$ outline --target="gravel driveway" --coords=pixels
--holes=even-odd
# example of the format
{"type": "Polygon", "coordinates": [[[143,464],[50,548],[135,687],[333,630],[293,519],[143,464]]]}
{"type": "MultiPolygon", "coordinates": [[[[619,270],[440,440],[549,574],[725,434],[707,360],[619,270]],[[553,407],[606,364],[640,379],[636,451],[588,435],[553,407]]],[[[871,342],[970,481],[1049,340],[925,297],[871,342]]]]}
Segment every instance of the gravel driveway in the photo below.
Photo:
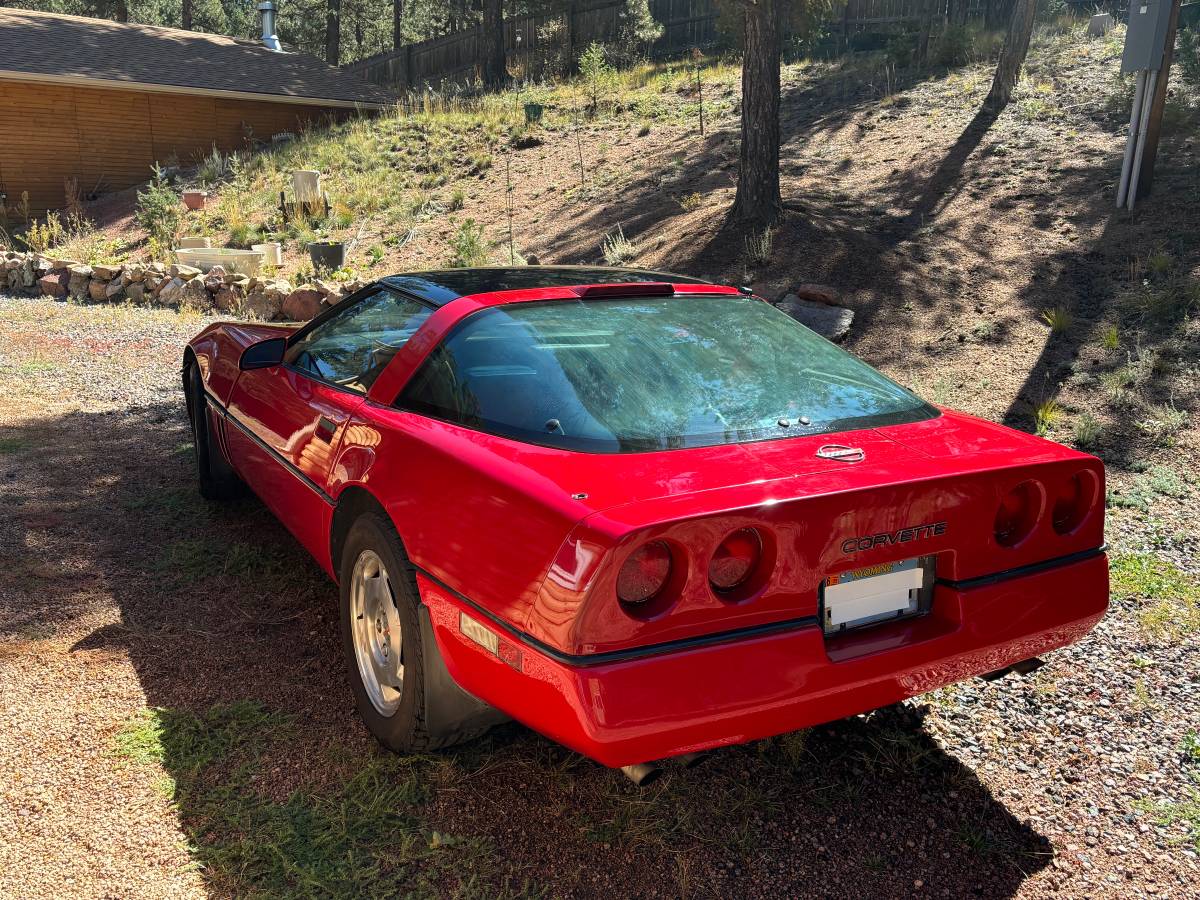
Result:
{"type": "MultiPolygon", "coordinates": [[[[111,897],[329,895],[768,897],[823,896],[1198,896],[1197,809],[1200,805],[1200,643],[1194,630],[1146,626],[1152,595],[1121,598],[1093,634],[1028,677],[957,685],[896,708],[712,755],[693,770],[671,765],[666,777],[646,791],[514,724],[446,755],[399,758],[379,751],[357,720],[340,665],[332,587],[257,502],[211,507],[197,497],[177,375],[181,347],[205,320],[169,312],[0,297],[0,897],[111,897]]],[[[1174,569],[1161,592],[1189,592],[1196,584],[1174,569]]]]}

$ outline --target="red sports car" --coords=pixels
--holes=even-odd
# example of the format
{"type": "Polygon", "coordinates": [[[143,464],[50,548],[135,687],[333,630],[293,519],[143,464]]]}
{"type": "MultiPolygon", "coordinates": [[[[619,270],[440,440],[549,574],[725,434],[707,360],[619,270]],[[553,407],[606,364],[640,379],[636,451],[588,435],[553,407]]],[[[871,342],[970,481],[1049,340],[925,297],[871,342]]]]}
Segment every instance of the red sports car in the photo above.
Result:
{"type": "Polygon", "coordinates": [[[1104,469],[1096,458],[1031,435],[930,405],[759,299],[734,288],[640,270],[532,267],[417,273],[381,279],[300,327],[227,323],[206,327],[185,350],[183,374],[203,496],[225,498],[248,484],[340,586],[340,623],[349,676],[362,717],[383,745],[399,750],[445,746],[508,716],[608,766],[624,766],[760,738],[877,708],[970,676],[1001,671],[1079,639],[1102,617],[1108,601],[1108,568],[1103,539],[1104,469]]]}

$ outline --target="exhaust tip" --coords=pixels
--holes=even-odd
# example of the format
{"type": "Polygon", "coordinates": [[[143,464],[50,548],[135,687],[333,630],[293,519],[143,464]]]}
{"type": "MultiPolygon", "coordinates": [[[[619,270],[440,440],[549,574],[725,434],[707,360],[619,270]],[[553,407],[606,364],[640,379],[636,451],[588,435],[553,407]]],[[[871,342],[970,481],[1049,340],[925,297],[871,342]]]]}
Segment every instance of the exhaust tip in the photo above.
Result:
{"type": "Polygon", "coordinates": [[[657,780],[661,775],[661,769],[653,763],[640,763],[621,767],[621,772],[639,787],[645,787],[657,780]]]}
{"type": "Polygon", "coordinates": [[[1044,660],[1034,657],[1013,664],[1007,667],[978,676],[983,680],[990,682],[996,681],[1012,673],[1024,676],[1031,674],[1045,665],[1044,660]]]}

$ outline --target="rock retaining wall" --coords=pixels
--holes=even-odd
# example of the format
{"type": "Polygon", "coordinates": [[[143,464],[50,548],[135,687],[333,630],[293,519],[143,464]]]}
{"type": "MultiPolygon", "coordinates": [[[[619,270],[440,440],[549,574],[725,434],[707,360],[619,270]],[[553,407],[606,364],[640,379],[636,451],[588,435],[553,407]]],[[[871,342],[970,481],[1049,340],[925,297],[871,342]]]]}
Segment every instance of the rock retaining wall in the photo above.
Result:
{"type": "Polygon", "coordinates": [[[129,302],[170,308],[225,313],[238,317],[270,321],[306,321],[366,283],[361,281],[338,283],[318,280],[294,288],[286,279],[255,277],[226,272],[219,265],[206,273],[185,265],[129,263],[91,266],[45,254],[9,252],[0,257],[0,290],[21,294],[37,294],[83,302],[129,302]]]}

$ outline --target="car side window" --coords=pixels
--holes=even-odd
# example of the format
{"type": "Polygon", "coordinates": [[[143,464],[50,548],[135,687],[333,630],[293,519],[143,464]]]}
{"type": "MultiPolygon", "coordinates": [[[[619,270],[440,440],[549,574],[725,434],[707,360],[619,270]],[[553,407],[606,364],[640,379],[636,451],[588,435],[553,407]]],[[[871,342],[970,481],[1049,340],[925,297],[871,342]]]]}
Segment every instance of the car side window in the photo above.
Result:
{"type": "Polygon", "coordinates": [[[433,311],[430,307],[386,288],[371,294],[314,328],[288,347],[284,358],[285,364],[322,380],[359,392],[366,392],[393,357],[433,311]]]}

